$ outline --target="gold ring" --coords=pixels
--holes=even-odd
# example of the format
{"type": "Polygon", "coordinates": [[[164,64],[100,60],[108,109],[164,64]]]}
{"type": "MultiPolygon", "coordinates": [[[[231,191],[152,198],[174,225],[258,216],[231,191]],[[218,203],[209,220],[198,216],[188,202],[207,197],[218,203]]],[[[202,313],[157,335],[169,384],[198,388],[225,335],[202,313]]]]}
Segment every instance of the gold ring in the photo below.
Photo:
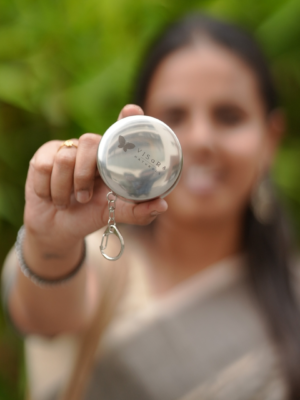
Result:
{"type": "Polygon", "coordinates": [[[78,145],[71,140],[66,140],[65,142],[61,144],[57,151],[58,151],[62,148],[65,147],[69,148],[73,147],[78,148],[78,145]]]}

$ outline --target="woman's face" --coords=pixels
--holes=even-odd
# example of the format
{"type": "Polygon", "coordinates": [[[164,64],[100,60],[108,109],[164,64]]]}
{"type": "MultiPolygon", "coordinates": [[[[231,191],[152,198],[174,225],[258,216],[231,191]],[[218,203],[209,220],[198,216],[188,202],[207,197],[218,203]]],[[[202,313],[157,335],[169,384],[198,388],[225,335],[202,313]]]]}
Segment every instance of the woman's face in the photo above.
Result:
{"type": "Polygon", "coordinates": [[[261,175],[268,169],[276,146],[276,138],[271,129],[260,94],[256,77],[249,67],[234,54],[212,43],[204,43],[196,46],[180,49],[166,57],[157,68],[150,84],[145,105],[145,113],[163,121],[171,127],[179,138],[183,150],[184,164],[181,178],[177,186],[167,199],[169,206],[168,214],[175,218],[188,221],[231,219],[242,215],[250,196],[251,191],[261,175]]]}

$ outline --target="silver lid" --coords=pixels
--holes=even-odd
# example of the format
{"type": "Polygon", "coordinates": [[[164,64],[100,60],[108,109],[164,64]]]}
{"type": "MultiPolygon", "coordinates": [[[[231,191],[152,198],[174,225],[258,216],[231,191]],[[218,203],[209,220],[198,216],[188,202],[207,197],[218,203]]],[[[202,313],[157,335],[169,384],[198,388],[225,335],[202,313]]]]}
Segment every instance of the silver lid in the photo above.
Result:
{"type": "Polygon", "coordinates": [[[105,184],[119,197],[132,202],[140,202],[166,196],[175,186],[179,179],[181,173],[183,160],[181,147],[178,139],[173,131],[165,124],[161,121],[152,117],[146,116],[130,116],[119,121],[112,125],[105,133],[99,145],[97,156],[97,163],[100,174],[105,184]]]}

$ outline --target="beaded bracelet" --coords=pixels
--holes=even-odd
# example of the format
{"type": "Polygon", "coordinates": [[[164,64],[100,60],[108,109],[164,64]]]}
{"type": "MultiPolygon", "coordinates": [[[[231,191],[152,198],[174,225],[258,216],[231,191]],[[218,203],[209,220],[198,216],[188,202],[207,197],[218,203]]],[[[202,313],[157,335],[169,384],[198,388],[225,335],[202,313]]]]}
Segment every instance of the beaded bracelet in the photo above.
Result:
{"type": "Polygon", "coordinates": [[[86,242],[84,239],[84,247],[82,256],[79,262],[73,270],[69,273],[57,279],[52,279],[44,278],[38,275],[32,271],[26,263],[24,258],[23,251],[23,243],[26,231],[24,224],[20,229],[19,229],[15,246],[20,268],[23,274],[28,278],[35,284],[42,287],[47,286],[57,285],[66,283],[74,277],[81,268],[84,263],[86,256],[86,242]]]}

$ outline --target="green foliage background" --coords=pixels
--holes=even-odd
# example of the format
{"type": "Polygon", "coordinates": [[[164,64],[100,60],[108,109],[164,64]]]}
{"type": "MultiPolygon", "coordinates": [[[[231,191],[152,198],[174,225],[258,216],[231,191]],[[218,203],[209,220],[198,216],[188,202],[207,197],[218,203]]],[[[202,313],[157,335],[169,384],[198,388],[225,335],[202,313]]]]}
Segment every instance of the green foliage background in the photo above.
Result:
{"type": "MultiPolygon", "coordinates": [[[[2,0],[0,4],[0,266],[9,248],[13,245],[18,227],[22,224],[22,215],[24,204],[24,186],[29,160],[40,145],[46,141],[56,138],[63,139],[77,137],[85,132],[96,132],[102,134],[116,119],[121,107],[130,100],[135,75],[145,47],[164,25],[185,13],[200,10],[236,23],[253,32],[261,43],[269,59],[287,115],[288,125],[286,138],[278,156],[274,171],[274,177],[290,210],[296,230],[300,231],[300,170],[298,166],[300,155],[299,137],[300,121],[300,26],[299,22],[300,0],[265,0],[258,2],[251,0],[98,0],[2,0]]],[[[0,399],[14,400],[24,398],[24,376],[22,343],[11,331],[0,314],[0,399]]]]}

